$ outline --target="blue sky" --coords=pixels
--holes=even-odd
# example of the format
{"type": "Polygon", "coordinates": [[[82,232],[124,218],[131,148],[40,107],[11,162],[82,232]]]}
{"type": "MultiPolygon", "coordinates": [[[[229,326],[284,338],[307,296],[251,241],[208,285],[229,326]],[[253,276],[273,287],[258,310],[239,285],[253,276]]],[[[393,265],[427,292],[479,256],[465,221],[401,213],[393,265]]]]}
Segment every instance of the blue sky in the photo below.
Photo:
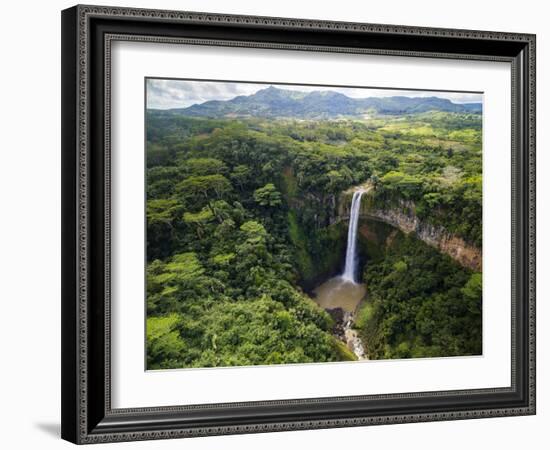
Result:
{"type": "Polygon", "coordinates": [[[428,97],[435,96],[448,99],[456,103],[482,102],[482,94],[446,92],[397,90],[387,89],[357,88],[330,87],[295,85],[287,85],[248,83],[222,82],[175,80],[147,79],[147,108],[161,109],[182,108],[212,100],[228,100],[240,95],[250,95],[269,86],[273,86],[283,89],[294,90],[306,92],[327,90],[336,91],[354,98],[399,96],[422,97],[428,97]]]}

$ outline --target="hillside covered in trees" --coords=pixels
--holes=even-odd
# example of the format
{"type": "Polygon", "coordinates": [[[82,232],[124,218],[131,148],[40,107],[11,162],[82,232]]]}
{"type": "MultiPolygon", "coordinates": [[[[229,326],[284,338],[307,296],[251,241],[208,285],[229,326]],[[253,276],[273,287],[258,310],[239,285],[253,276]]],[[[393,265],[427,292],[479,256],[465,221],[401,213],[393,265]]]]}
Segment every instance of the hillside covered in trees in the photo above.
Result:
{"type": "MultiPolygon", "coordinates": [[[[372,201],[379,207],[398,207],[402,200],[408,201],[421,221],[438,226],[481,248],[481,115],[478,106],[465,106],[428,98],[423,106],[421,101],[386,101],[340,106],[353,109],[353,114],[323,114],[322,98],[315,107],[302,102],[306,95],[288,94],[287,106],[278,104],[280,92],[267,91],[278,101],[263,103],[264,113],[241,115],[239,111],[251,111],[251,100],[261,111],[262,99],[235,98],[232,102],[208,102],[184,109],[146,111],[147,150],[147,369],[345,361],[356,357],[334,334],[334,317],[314,303],[313,287],[341,270],[347,224],[337,216],[337,205],[343,191],[369,181],[375,188],[372,201]]],[[[481,354],[481,274],[473,272],[415,238],[401,233],[376,244],[361,244],[362,276],[368,294],[361,304],[355,324],[370,359],[385,358],[466,355],[481,354]]]]}

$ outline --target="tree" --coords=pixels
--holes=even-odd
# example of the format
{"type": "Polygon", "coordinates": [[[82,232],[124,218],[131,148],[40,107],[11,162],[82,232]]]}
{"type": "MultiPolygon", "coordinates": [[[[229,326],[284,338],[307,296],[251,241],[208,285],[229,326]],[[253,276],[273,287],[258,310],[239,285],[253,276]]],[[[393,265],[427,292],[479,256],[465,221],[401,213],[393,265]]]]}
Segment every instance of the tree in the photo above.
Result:
{"type": "Polygon", "coordinates": [[[166,146],[150,143],[147,148],[147,167],[150,168],[156,166],[170,166],[173,162],[173,152],[166,146]]]}
{"type": "Polygon", "coordinates": [[[468,303],[468,308],[470,312],[475,313],[481,313],[482,289],[482,273],[473,273],[467,282],[462,289],[465,299],[468,303]]]}
{"type": "Polygon", "coordinates": [[[255,190],[254,193],[254,200],[261,206],[270,208],[274,208],[282,204],[282,198],[280,192],[277,191],[273,183],[269,183],[264,186],[255,190]]]}
{"type": "Polygon", "coordinates": [[[183,216],[184,222],[195,225],[198,239],[199,238],[200,240],[203,236],[203,232],[205,227],[207,223],[211,222],[214,217],[214,215],[209,207],[205,207],[198,212],[197,213],[185,212],[183,216]]]}
{"type": "Polygon", "coordinates": [[[230,176],[231,181],[237,185],[241,191],[250,183],[251,179],[251,170],[249,166],[242,164],[236,166],[231,173],[230,176]]]}
{"type": "Polygon", "coordinates": [[[177,185],[178,192],[191,202],[197,204],[201,199],[208,203],[215,198],[221,199],[231,191],[231,184],[223,175],[215,174],[217,175],[194,176],[188,177],[177,185]]]}
{"type": "Polygon", "coordinates": [[[185,172],[191,175],[197,176],[214,175],[218,174],[221,175],[225,174],[228,170],[226,164],[222,161],[218,159],[212,158],[192,158],[190,159],[184,160],[179,163],[185,172]]]}
{"type": "Polygon", "coordinates": [[[225,220],[233,217],[234,213],[234,208],[230,205],[224,200],[216,200],[209,205],[210,209],[218,222],[221,223],[225,220]]]}
{"type": "Polygon", "coordinates": [[[151,317],[147,319],[146,330],[147,328],[147,362],[148,368],[153,369],[172,367],[177,367],[181,364],[178,360],[182,351],[186,347],[177,330],[180,320],[176,314],[171,314],[163,317],[151,317]]]}
{"type": "Polygon", "coordinates": [[[150,199],[146,205],[147,229],[147,257],[149,261],[159,258],[164,258],[168,256],[172,250],[174,241],[174,220],[181,214],[182,206],[176,199],[150,199]]]}
{"type": "Polygon", "coordinates": [[[255,244],[257,243],[264,243],[268,235],[268,234],[263,225],[255,221],[248,221],[241,225],[240,230],[245,234],[246,242],[255,244]]]}

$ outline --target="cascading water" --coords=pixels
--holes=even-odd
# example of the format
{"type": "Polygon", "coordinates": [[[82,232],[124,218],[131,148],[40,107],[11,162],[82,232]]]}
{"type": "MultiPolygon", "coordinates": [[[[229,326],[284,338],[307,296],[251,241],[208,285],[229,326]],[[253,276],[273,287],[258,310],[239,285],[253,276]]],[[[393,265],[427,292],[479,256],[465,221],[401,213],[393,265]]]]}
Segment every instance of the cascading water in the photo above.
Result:
{"type": "Polygon", "coordinates": [[[345,265],[341,278],[347,281],[355,283],[355,275],[357,271],[357,259],[356,252],[357,230],[360,212],[361,198],[365,190],[359,190],[354,192],[352,199],[348,232],[345,265]]]}
{"type": "Polygon", "coordinates": [[[358,271],[357,250],[356,251],[358,224],[360,213],[361,199],[362,195],[370,190],[362,187],[353,193],[350,211],[350,216],[347,240],[347,246],[344,271],[341,275],[332,278],[324,282],[314,290],[316,302],[331,314],[335,322],[332,332],[334,336],[346,344],[349,349],[355,354],[358,360],[368,359],[362,340],[354,326],[356,312],[359,304],[366,294],[366,285],[355,281],[355,276],[358,271]]]}

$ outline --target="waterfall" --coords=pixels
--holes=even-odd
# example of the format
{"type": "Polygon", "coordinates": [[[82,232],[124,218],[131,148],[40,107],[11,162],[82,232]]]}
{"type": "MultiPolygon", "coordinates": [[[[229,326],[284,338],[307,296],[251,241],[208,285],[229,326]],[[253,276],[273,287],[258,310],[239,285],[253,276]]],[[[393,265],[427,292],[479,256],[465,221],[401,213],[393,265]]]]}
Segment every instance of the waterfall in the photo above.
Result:
{"type": "Polygon", "coordinates": [[[358,190],[353,194],[350,212],[350,216],[347,241],[347,246],[345,264],[344,270],[341,276],[345,281],[355,282],[355,274],[357,270],[357,262],[356,249],[357,233],[358,221],[360,213],[361,196],[362,196],[365,190],[358,190]]]}

